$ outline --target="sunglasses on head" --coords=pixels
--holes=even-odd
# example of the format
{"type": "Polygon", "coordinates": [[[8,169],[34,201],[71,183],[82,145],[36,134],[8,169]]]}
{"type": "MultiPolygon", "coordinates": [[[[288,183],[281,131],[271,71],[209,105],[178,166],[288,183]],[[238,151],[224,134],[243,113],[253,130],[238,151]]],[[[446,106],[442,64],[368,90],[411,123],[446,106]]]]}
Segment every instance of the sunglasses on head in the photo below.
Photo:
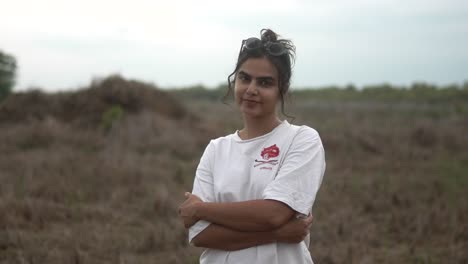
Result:
{"type": "Polygon", "coordinates": [[[287,50],[282,43],[278,42],[273,42],[267,41],[269,42],[264,43],[258,38],[254,37],[252,37],[242,41],[242,44],[240,52],[241,53],[244,49],[250,51],[255,50],[260,48],[264,48],[270,55],[275,56],[280,56],[287,53],[287,50]]]}

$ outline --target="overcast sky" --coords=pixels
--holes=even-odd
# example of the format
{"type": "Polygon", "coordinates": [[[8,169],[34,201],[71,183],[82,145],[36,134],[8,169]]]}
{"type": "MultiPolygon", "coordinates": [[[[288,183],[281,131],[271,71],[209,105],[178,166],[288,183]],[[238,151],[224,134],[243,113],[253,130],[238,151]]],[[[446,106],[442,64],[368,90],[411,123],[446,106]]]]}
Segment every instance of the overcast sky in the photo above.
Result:
{"type": "Polygon", "coordinates": [[[297,44],[297,58],[292,83],[293,87],[354,84],[358,86],[383,83],[407,85],[419,80],[436,84],[462,83],[468,80],[468,0],[389,0],[247,1],[216,1],[92,0],[30,0],[0,1],[0,50],[16,56],[19,66],[17,90],[22,90],[34,86],[51,91],[77,88],[88,84],[93,78],[118,73],[128,78],[152,82],[161,87],[177,87],[201,84],[214,87],[224,82],[234,66],[242,39],[258,35],[261,28],[270,28],[297,44]]]}

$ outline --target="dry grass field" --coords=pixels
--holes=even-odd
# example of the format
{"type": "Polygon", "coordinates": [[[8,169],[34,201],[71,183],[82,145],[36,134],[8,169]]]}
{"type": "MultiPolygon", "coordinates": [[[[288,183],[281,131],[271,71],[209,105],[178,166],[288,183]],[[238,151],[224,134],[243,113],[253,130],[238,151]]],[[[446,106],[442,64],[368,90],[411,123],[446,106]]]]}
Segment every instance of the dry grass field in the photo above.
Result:
{"type": "MultiPolygon", "coordinates": [[[[188,245],[186,232],[177,218],[176,208],[183,199],[183,192],[191,189],[195,170],[202,151],[211,138],[230,133],[240,126],[241,120],[233,107],[209,100],[178,98],[177,93],[162,92],[151,85],[114,76],[93,83],[88,87],[73,92],[50,94],[34,91],[13,94],[0,104],[0,263],[198,263],[199,250],[188,245]]],[[[448,104],[429,104],[418,102],[338,101],[306,100],[297,97],[288,111],[296,118],[292,123],[312,125],[321,135],[326,151],[327,171],[314,208],[314,221],[311,231],[311,252],[316,264],[349,263],[468,263],[468,110],[448,104]]]]}

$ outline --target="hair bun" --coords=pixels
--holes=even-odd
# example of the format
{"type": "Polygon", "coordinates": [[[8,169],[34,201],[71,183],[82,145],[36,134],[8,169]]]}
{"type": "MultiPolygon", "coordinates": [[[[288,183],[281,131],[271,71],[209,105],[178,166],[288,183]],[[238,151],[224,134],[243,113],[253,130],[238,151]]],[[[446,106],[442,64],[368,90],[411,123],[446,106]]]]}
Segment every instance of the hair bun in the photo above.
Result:
{"type": "Polygon", "coordinates": [[[261,40],[264,42],[276,42],[278,39],[278,34],[277,34],[273,31],[270,29],[262,29],[260,33],[261,33],[261,40]]]}

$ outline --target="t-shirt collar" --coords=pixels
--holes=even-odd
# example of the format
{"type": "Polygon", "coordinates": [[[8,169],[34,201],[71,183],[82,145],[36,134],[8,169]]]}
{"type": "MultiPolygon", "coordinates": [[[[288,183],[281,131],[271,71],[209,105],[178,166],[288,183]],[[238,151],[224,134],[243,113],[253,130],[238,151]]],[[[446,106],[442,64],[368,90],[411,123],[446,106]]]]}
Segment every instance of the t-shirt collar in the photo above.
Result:
{"type": "Polygon", "coordinates": [[[283,120],[282,122],[271,131],[263,135],[253,138],[244,140],[239,137],[239,130],[236,130],[232,135],[235,141],[243,143],[250,142],[261,139],[267,137],[272,134],[276,132],[279,128],[289,124],[287,120],[283,120]]]}

